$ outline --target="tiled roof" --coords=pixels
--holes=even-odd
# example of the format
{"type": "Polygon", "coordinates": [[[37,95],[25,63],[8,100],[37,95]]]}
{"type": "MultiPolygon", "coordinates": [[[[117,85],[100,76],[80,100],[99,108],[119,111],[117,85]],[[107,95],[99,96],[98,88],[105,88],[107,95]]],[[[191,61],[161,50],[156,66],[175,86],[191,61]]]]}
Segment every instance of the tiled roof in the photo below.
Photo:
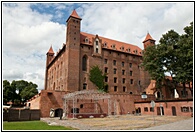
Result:
{"type": "Polygon", "coordinates": [[[143,43],[148,40],[154,40],[155,41],[148,32],[145,39],[143,42],[143,43]]]}
{"type": "Polygon", "coordinates": [[[54,52],[52,47],[52,45],[47,53],[54,54],[54,52]]]}
{"type": "MultiPolygon", "coordinates": [[[[102,41],[102,47],[108,49],[122,52],[129,53],[142,56],[142,49],[135,45],[130,44],[114,40],[99,36],[98,36],[102,41]]],[[[96,37],[96,35],[90,34],[83,32],[80,33],[81,39],[82,40],[80,40],[82,44],[91,45],[91,46],[93,45],[92,41],[93,40],[91,39],[96,37]],[[84,41],[87,39],[88,39],[88,41],[84,41]]]]}
{"type": "Polygon", "coordinates": [[[75,9],[74,9],[71,14],[67,20],[68,21],[70,17],[72,17],[76,18],[81,19],[78,15],[75,9]]]}

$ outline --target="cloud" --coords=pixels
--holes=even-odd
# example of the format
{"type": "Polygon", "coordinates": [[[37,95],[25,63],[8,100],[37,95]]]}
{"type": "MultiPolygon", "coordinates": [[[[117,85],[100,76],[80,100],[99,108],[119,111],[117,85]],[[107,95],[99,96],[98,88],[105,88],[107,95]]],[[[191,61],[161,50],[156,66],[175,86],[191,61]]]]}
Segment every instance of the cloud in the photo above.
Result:
{"type": "Polygon", "coordinates": [[[75,8],[78,14],[82,19],[81,30],[88,33],[97,34],[109,38],[133,44],[138,46],[143,49],[142,41],[146,38],[145,37],[148,31],[154,39],[158,42],[162,35],[171,29],[173,29],[182,35],[184,26],[188,26],[193,19],[193,3],[189,2],[176,2],[170,3],[164,2],[141,2],[139,3],[135,2],[119,3],[78,3],[77,4],[71,3],[15,3],[3,3],[2,16],[2,29],[3,37],[2,35],[3,49],[3,79],[8,79],[9,81],[23,79],[37,84],[39,90],[44,88],[46,53],[52,44],[54,51],[58,51],[62,46],[65,41],[66,35],[66,27],[65,22],[72,11],[75,8]]]}
{"type": "Polygon", "coordinates": [[[38,83],[38,89],[43,89],[45,69],[45,65],[46,53],[50,46],[52,45],[55,52],[59,49],[65,41],[65,26],[51,21],[51,15],[45,14],[41,14],[35,11],[31,10],[30,5],[28,4],[16,4],[12,5],[8,4],[4,4],[3,7],[3,79],[7,79],[11,81],[13,80],[20,79],[29,80],[35,83],[38,83]],[[32,77],[36,74],[37,74],[37,79],[32,77]],[[28,74],[31,73],[31,75],[28,74]]]}

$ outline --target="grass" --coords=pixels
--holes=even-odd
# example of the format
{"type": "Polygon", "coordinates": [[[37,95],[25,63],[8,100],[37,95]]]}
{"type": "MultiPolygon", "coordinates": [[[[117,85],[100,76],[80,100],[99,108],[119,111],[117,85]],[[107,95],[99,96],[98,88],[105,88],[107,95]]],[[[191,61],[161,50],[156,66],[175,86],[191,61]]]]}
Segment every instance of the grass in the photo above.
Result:
{"type": "Polygon", "coordinates": [[[23,121],[21,122],[3,122],[3,130],[74,130],[74,129],[70,127],[58,126],[51,125],[51,126],[44,122],[40,121],[23,121]]]}

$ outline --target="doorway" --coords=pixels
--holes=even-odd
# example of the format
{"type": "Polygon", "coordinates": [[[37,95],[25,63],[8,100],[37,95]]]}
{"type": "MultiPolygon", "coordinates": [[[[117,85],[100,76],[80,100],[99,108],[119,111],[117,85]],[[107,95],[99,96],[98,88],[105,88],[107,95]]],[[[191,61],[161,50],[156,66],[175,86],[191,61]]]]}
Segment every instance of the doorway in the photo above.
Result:
{"type": "Polygon", "coordinates": [[[55,114],[54,117],[58,117],[62,116],[63,112],[63,109],[59,108],[55,110],[55,114]]]}
{"type": "Polygon", "coordinates": [[[175,116],[176,116],[176,107],[174,106],[172,106],[172,115],[175,116]]]}

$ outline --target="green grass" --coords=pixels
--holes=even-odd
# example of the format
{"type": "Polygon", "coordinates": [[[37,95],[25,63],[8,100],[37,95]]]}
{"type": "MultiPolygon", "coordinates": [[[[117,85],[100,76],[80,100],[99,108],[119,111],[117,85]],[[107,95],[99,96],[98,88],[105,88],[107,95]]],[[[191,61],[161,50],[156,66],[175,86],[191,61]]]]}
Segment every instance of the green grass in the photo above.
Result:
{"type": "Polygon", "coordinates": [[[74,129],[70,127],[58,126],[52,126],[51,124],[51,126],[44,122],[40,121],[25,121],[21,122],[3,122],[3,130],[74,130],[74,129]]]}

